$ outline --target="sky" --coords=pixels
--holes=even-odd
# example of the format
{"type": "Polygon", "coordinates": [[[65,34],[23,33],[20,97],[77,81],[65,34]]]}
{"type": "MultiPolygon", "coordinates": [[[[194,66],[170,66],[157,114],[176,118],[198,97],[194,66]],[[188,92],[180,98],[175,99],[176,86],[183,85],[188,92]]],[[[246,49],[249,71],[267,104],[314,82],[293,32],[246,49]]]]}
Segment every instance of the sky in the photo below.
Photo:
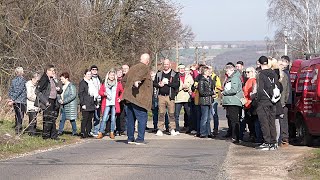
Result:
{"type": "Polygon", "coordinates": [[[267,11],[268,7],[267,0],[173,0],[183,7],[181,13],[182,22],[186,25],[190,25],[196,36],[195,41],[235,41],[264,40],[266,36],[273,38],[274,27],[271,26],[267,19],[267,11]]]}

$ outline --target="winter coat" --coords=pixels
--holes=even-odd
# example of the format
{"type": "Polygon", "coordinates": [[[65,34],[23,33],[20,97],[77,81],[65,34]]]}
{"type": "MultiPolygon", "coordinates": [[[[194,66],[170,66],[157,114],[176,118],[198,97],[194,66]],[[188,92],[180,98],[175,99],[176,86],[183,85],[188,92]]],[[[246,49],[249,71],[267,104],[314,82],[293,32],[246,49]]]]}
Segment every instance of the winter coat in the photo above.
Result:
{"type": "Polygon", "coordinates": [[[27,112],[38,112],[39,110],[39,108],[34,106],[35,100],[36,102],[36,97],[37,97],[35,93],[36,88],[37,86],[33,84],[34,83],[30,80],[26,83],[27,97],[27,112]]]}
{"type": "Polygon", "coordinates": [[[23,76],[17,76],[12,80],[11,85],[9,91],[9,98],[15,102],[15,103],[19,103],[26,104],[27,102],[27,92],[25,84],[26,84],[26,81],[23,76]]]}
{"type": "Polygon", "coordinates": [[[188,92],[191,92],[191,87],[194,83],[194,81],[191,75],[187,75],[187,77],[186,75],[184,81],[182,81],[181,77],[180,80],[180,86],[177,94],[175,98],[175,103],[180,103],[189,102],[190,100],[190,93],[188,92]],[[188,85],[188,90],[184,90],[183,87],[183,85],[188,85]]]}
{"type": "Polygon", "coordinates": [[[270,83],[269,77],[272,81],[274,78],[274,83],[278,85],[278,86],[281,91],[281,85],[279,82],[279,77],[275,71],[271,69],[265,69],[260,71],[258,76],[257,77],[257,101],[260,105],[262,101],[262,105],[263,104],[271,105],[272,104],[271,100],[267,95],[265,92],[266,91],[271,98],[273,96],[270,96],[273,90],[271,86],[271,81],[270,83]]]}
{"type": "Polygon", "coordinates": [[[62,95],[63,95],[63,101],[62,108],[64,108],[66,116],[66,119],[71,120],[76,120],[77,118],[78,111],[77,110],[78,106],[77,93],[76,87],[73,83],[69,83],[65,90],[64,91],[62,95]]]}
{"type": "Polygon", "coordinates": [[[89,95],[88,88],[89,90],[88,84],[83,78],[79,84],[79,93],[80,107],[81,111],[94,111],[96,108],[96,102],[94,101],[94,97],[89,95]],[[86,106],[86,109],[82,109],[83,104],[84,105],[86,106]]]}
{"type": "Polygon", "coordinates": [[[219,98],[218,94],[220,90],[221,89],[222,89],[221,81],[220,77],[213,72],[211,76],[215,87],[215,92],[216,96],[215,99],[218,99],[219,98]]]}
{"type": "Polygon", "coordinates": [[[140,107],[145,109],[146,110],[151,110],[152,104],[152,90],[153,86],[150,73],[149,66],[146,65],[141,62],[131,67],[129,71],[126,75],[126,84],[124,88],[123,99],[140,107]],[[141,81],[140,86],[139,84],[138,88],[134,87],[134,83],[137,81],[141,81]]]}
{"type": "Polygon", "coordinates": [[[194,79],[194,83],[191,88],[193,93],[192,94],[192,98],[194,99],[194,103],[195,105],[199,105],[199,99],[200,97],[198,89],[200,79],[202,78],[202,74],[200,74],[194,79]]]}
{"type": "Polygon", "coordinates": [[[288,102],[290,94],[291,88],[288,86],[291,86],[291,83],[290,83],[287,75],[285,73],[284,76],[280,81],[280,82],[282,85],[283,90],[281,94],[281,98],[280,99],[282,107],[284,107],[287,103],[288,105],[288,102]]]}
{"type": "Polygon", "coordinates": [[[210,77],[206,78],[203,76],[202,76],[199,81],[198,87],[199,93],[199,105],[206,105],[204,106],[212,105],[213,101],[213,97],[211,97],[215,94],[214,89],[214,87],[212,79],[210,77]]]}
{"type": "MultiPolygon", "coordinates": [[[[121,100],[123,95],[123,89],[122,84],[121,82],[117,82],[116,89],[116,95],[115,99],[111,99],[114,101],[115,105],[116,113],[120,113],[121,111],[120,107],[120,103],[119,100],[121,100]]],[[[102,115],[105,109],[107,105],[108,107],[107,100],[107,96],[105,96],[106,89],[104,83],[100,86],[99,94],[102,98],[101,111],[102,115]]]]}
{"type": "Polygon", "coordinates": [[[226,79],[223,92],[222,93],[223,96],[222,101],[223,106],[230,106],[230,105],[234,106],[238,106],[242,107],[242,104],[240,100],[242,98],[244,98],[242,87],[241,75],[239,71],[235,71],[231,76],[226,79]]]}
{"type": "MultiPolygon", "coordinates": [[[[46,109],[46,104],[49,103],[49,99],[51,88],[50,81],[49,77],[45,74],[43,74],[43,75],[40,79],[37,85],[37,87],[35,91],[37,96],[36,100],[34,105],[37,107],[41,108],[42,110],[46,109]]],[[[60,105],[59,104],[56,98],[55,104],[56,110],[59,110],[60,105]]],[[[62,90],[61,87],[59,91],[57,91],[57,97],[58,99],[58,94],[61,94],[62,90]]],[[[58,87],[58,85],[56,82],[56,87],[58,87]]]]}
{"type": "Polygon", "coordinates": [[[250,109],[252,100],[251,97],[250,93],[251,94],[253,90],[253,89],[256,84],[256,78],[251,78],[247,80],[244,87],[243,88],[244,96],[246,100],[246,104],[243,106],[247,109],[250,109]]]}
{"type": "MultiPolygon", "coordinates": [[[[287,86],[289,94],[288,96],[288,99],[286,100],[286,104],[289,105],[293,104],[292,103],[292,87],[290,75],[289,68],[288,68],[284,70],[284,72],[287,76],[288,82],[288,88],[287,86]]],[[[284,84],[283,85],[284,87],[284,84]]]]}

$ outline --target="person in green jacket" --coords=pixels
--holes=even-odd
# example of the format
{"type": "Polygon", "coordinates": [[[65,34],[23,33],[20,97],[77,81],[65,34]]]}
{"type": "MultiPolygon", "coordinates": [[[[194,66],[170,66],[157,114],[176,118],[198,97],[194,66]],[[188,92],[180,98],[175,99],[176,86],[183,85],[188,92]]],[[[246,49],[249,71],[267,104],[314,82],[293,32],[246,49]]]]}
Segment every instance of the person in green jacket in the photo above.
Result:
{"type": "Polygon", "coordinates": [[[243,106],[241,100],[244,96],[242,88],[241,76],[240,72],[236,70],[234,66],[230,65],[226,65],[225,69],[227,77],[227,78],[224,85],[224,89],[222,92],[223,97],[222,99],[222,103],[223,105],[226,109],[229,120],[231,124],[232,139],[234,143],[239,143],[239,139],[240,121],[239,123],[240,113],[241,107],[243,106]]]}
{"type": "Polygon", "coordinates": [[[76,86],[72,83],[69,80],[69,73],[67,72],[63,72],[60,76],[60,78],[63,84],[61,98],[60,97],[59,102],[61,105],[61,119],[60,121],[58,135],[62,135],[66,119],[70,120],[72,127],[72,134],[73,136],[77,135],[76,118],[77,120],[77,105],[78,107],[77,97],[76,86]]]}

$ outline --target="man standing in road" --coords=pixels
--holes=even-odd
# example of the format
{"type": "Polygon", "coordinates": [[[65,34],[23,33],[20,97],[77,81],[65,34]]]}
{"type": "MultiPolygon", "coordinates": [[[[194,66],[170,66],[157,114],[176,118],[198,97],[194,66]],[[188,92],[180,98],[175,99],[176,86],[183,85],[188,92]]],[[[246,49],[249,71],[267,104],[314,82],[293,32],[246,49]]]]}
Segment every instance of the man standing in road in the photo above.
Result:
{"type": "Polygon", "coordinates": [[[177,90],[178,90],[180,85],[179,78],[179,74],[170,68],[171,64],[169,59],[165,59],[163,63],[163,71],[157,73],[157,74],[153,83],[154,87],[158,88],[158,97],[159,105],[158,103],[159,108],[158,129],[156,136],[162,136],[163,134],[164,122],[165,118],[165,114],[168,108],[169,116],[170,130],[170,134],[173,136],[177,135],[175,131],[175,102],[174,102],[177,90]]]}
{"type": "Polygon", "coordinates": [[[147,111],[151,110],[152,102],[151,100],[152,96],[152,82],[151,78],[149,65],[150,61],[150,54],[143,54],[140,59],[140,63],[137,64],[131,67],[130,71],[125,75],[127,76],[124,90],[123,99],[127,101],[127,126],[128,144],[132,144],[141,145],[145,144],[144,139],[145,132],[145,128],[147,123],[148,117],[147,111]],[[135,123],[134,123],[136,118],[138,122],[138,136],[135,141],[134,137],[135,123]]]}
{"type": "MultiPolygon", "coordinates": [[[[97,137],[98,132],[100,127],[100,118],[101,106],[100,108],[101,100],[101,96],[99,96],[94,100],[98,103],[97,104],[94,115],[93,126],[91,127],[93,127],[90,134],[93,136],[97,137]]],[[[92,76],[93,83],[96,91],[98,92],[100,88],[101,83],[101,79],[99,75],[98,74],[98,67],[96,65],[92,65],[90,68],[90,69],[92,76]]]]}

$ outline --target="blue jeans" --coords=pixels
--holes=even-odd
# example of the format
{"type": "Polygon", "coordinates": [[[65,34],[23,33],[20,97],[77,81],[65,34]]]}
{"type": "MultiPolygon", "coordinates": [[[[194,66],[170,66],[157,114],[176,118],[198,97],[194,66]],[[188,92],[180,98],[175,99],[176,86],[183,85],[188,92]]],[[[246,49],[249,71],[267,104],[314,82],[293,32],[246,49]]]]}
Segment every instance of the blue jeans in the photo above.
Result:
{"type": "MultiPolygon", "coordinates": [[[[63,132],[66,119],[65,109],[63,108],[61,108],[61,117],[59,125],[59,131],[57,132],[61,133],[63,132]]],[[[72,128],[72,133],[74,136],[77,132],[76,120],[70,120],[70,121],[72,128]]]]}
{"type": "Polygon", "coordinates": [[[147,123],[148,117],[147,110],[136,105],[134,104],[130,103],[126,106],[128,106],[127,113],[127,120],[128,120],[127,124],[127,128],[128,142],[131,142],[135,141],[134,135],[135,125],[135,118],[137,119],[138,123],[138,138],[137,136],[136,142],[144,142],[145,131],[147,123]]]}
{"type": "Polygon", "coordinates": [[[104,133],[105,133],[106,125],[107,122],[109,118],[109,113],[111,110],[111,131],[109,132],[114,132],[115,128],[115,122],[116,116],[115,118],[116,113],[115,110],[115,106],[113,105],[109,106],[106,106],[105,110],[104,111],[102,121],[101,123],[99,132],[104,133]]]}
{"type": "MultiPolygon", "coordinates": [[[[175,119],[176,127],[176,131],[180,131],[179,121],[179,117],[182,106],[184,107],[184,110],[187,115],[188,119],[190,116],[190,110],[189,103],[187,102],[183,102],[185,103],[176,103],[175,106],[175,119]]],[[[186,121],[189,123],[189,120],[186,121]]]]}
{"type": "Polygon", "coordinates": [[[99,108],[94,111],[93,126],[91,131],[93,134],[97,134],[99,130],[100,126],[100,120],[101,114],[100,116],[101,108],[100,106],[99,108]]]}
{"type": "Polygon", "coordinates": [[[219,122],[218,109],[218,101],[215,99],[212,105],[211,112],[211,113],[213,117],[214,126],[214,130],[218,130],[219,126],[219,122]]]}
{"type": "Polygon", "coordinates": [[[206,105],[201,105],[201,114],[200,131],[200,135],[203,136],[207,136],[211,134],[210,119],[211,111],[211,107],[207,105],[205,106],[206,105]]]}

